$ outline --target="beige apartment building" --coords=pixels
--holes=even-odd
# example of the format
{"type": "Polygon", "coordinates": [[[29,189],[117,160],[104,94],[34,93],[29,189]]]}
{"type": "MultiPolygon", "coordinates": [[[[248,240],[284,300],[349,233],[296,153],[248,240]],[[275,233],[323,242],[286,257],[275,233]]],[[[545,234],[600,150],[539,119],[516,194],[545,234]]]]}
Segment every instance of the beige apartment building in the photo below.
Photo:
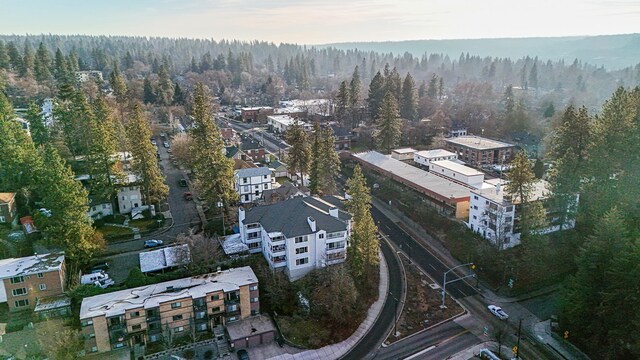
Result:
{"type": "Polygon", "coordinates": [[[217,326],[223,326],[245,318],[259,314],[259,303],[258,280],[252,269],[249,266],[222,271],[99,295],[83,299],[80,312],[80,317],[86,353],[105,352],[124,347],[131,347],[160,341],[167,336],[176,339],[194,332],[198,333],[210,331],[217,326]]]}
{"type": "Polygon", "coordinates": [[[60,295],[65,291],[65,257],[63,253],[52,253],[19,258],[0,259],[0,303],[7,302],[10,311],[33,310],[36,306],[39,299],[60,295]]]}

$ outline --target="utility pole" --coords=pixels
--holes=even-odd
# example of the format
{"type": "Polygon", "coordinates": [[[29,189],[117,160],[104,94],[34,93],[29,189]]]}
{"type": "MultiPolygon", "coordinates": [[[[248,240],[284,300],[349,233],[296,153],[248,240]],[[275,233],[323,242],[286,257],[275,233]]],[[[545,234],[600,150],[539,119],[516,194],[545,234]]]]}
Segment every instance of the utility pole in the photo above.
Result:
{"type": "Polygon", "coordinates": [[[517,349],[516,355],[516,359],[520,359],[519,352],[520,354],[520,346],[521,330],[522,318],[521,317],[519,321],[518,332],[516,349],[517,349]]]}

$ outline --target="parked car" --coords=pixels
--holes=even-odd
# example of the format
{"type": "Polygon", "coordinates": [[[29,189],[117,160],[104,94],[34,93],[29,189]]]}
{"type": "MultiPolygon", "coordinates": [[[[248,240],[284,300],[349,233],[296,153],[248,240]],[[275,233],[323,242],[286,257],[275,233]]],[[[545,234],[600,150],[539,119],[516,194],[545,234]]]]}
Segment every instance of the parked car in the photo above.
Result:
{"type": "Polygon", "coordinates": [[[507,313],[502,310],[502,308],[494,305],[489,305],[488,308],[491,313],[497,317],[502,320],[505,320],[509,317],[507,313]]]}
{"type": "Polygon", "coordinates": [[[157,140],[156,142],[155,138],[151,138],[151,141],[152,145],[157,145],[157,140]]]}
{"type": "Polygon", "coordinates": [[[151,240],[145,240],[144,245],[145,248],[150,248],[157,247],[163,245],[163,241],[161,240],[153,239],[151,240]]]}
{"type": "Polygon", "coordinates": [[[167,151],[168,153],[172,153],[172,149],[170,148],[168,148],[167,151]]]}
{"type": "Polygon", "coordinates": [[[102,271],[94,273],[86,274],[85,274],[81,276],[80,283],[84,285],[85,284],[94,284],[99,281],[110,279],[109,275],[103,271],[102,271]]]}
{"type": "Polygon", "coordinates": [[[186,201],[190,201],[193,200],[193,196],[191,192],[185,192],[184,191],[183,196],[186,201]]]}
{"type": "Polygon", "coordinates": [[[103,289],[105,289],[115,284],[114,280],[110,278],[106,279],[99,280],[94,282],[94,286],[99,287],[103,289]]]}
{"type": "Polygon", "coordinates": [[[180,179],[179,182],[179,186],[182,187],[187,187],[187,183],[186,179],[180,179]]]}
{"type": "Polygon", "coordinates": [[[89,273],[96,273],[104,271],[105,272],[109,270],[109,264],[106,262],[100,262],[102,263],[97,263],[90,267],[89,269],[89,273]]]}
{"type": "Polygon", "coordinates": [[[250,360],[248,353],[245,349],[241,349],[237,351],[237,355],[239,360],[250,360]]]}
{"type": "Polygon", "coordinates": [[[163,145],[165,148],[169,148],[170,146],[169,142],[165,141],[164,143],[163,141],[163,145]]]}

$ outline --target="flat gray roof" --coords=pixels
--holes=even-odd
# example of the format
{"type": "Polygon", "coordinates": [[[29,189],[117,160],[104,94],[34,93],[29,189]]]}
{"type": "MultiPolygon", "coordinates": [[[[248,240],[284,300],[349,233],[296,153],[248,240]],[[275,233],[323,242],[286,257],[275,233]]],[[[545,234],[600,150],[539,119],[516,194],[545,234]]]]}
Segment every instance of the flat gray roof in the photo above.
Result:
{"type": "Polygon", "coordinates": [[[448,160],[441,160],[437,161],[432,161],[431,164],[439,166],[456,172],[462,174],[466,176],[472,176],[483,175],[485,174],[473,168],[448,160]]]}
{"type": "Polygon", "coordinates": [[[470,197],[470,188],[437,175],[428,172],[407,164],[375,151],[369,152],[359,153],[352,155],[362,161],[391,173],[395,176],[403,179],[447,199],[455,198],[456,199],[470,197]]]}
{"type": "Polygon", "coordinates": [[[147,309],[157,307],[162,303],[185,298],[201,298],[212,292],[221,291],[227,292],[237,290],[241,286],[259,283],[257,278],[250,266],[234,268],[216,273],[212,273],[128,289],[84,298],[81,305],[80,314],[80,319],[86,319],[101,316],[109,317],[123,314],[129,309],[142,308],[147,309]]]}
{"type": "Polygon", "coordinates": [[[275,331],[275,327],[271,321],[270,318],[264,315],[259,315],[253,316],[240,321],[229,323],[227,326],[227,330],[231,341],[237,340],[257,334],[267,333],[271,331],[275,331]]]}
{"type": "Polygon", "coordinates": [[[460,137],[450,138],[444,139],[446,142],[480,150],[484,150],[504,148],[514,147],[514,145],[508,143],[490,139],[477,136],[458,136],[460,137]]]}
{"type": "Polygon", "coordinates": [[[428,159],[442,157],[454,156],[458,155],[454,153],[443,149],[432,149],[434,150],[429,150],[417,151],[415,154],[428,159]]]}

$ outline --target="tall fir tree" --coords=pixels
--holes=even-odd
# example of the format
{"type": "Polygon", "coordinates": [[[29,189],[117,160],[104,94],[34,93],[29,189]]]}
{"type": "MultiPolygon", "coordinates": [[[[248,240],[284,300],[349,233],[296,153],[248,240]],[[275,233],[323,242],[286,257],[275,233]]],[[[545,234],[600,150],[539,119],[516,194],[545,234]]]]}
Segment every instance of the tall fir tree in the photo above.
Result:
{"type": "Polygon", "coordinates": [[[399,141],[401,133],[401,126],[397,104],[395,97],[392,92],[387,92],[382,102],[376,124],[377,130],[376,141],[380,149],[384,149],[388,153],[390,153],[392,147],[396,146],[399,141]]]}
{"type": "Polygon", "coordinates": [[[227,158],[224,154],[224,144],[219,130],[212,116],[211,100],[203,84],[199,83],[195,88],[193,95],[193,103],[192,114],[194,127],[190,134],[192,139],[190,147],[192,156],[192,168],[194,172],[196,185],[202,196],[213,207],[217,207],[218,203],[222,203],[225,211],[237,200],[237,194],[234,187],[234,181],[233,160],[227,158]]]}
{"type": "Polygon", "coordinates": [[[45,144],[49,141],[49,129],[45,125],[41,115],[41,109],[35,102],[31,102],[29,106],[27,111],[26,118],[29,123],[29,128],[34,144],[38,146],[45,144]]]}
{"type": "Polygon", "coordinates": [[[36,52],[34,62],[34,75],[37,81],[42,82],[46,81],[51,80],[52,77],[50,69],[51,63],[51,57],[49,52],[41,41],[36,52]]]}
{"type": "Polygon", "coordinates": [[[127,138],[131,150],[132,160],[132,169],[141,182],[144,199],[147,204],[156,204],[165,199],[168,193],[168,187],[164,182],[164,178],[159,168],[157,163],[155,146],[150,142],[151,134],[148,124],[140,104],[134,103],[130,112],[130,119],[127,128],[127,138]]]}
{"type": "Polygon", "coordinates": [[[378,71],[372,79],[369,86],[368,97],[367,102],[369,113],[370,118],[373,120],[377,119],[379,115],[379,110],[385,95],[385,86],[384,79],[379,71],[378,71]]]}
{"type": "Polygon", "coordinates": [[[16,45],[13,41],[9,41],[7,45],[7,51],[9,58],[10,64],[10,68],[14,70],[15,71],[20,71],[23,67],[23,60],[19,51],[16,45]]]}
{"type": "Polygon", "coordinates": [[[26,76],[30,76],[33,72],[34,67],[35,57],[32,46],[28,40],[25,39],[22,59],[21,66],[18,70],[20,76],[24,77],[26,76]]]}
{"type": "Polygon", "coordinates": [[[297,175],[299,174],[302,178],[301,180],[304,185],[302,180],[307,172],[310,164],[310,147],[308,143],[308,137],[302,125],[299,121],[295,121],[285,135],[285,140],[290,146],[287,156],[287,162],[289,166],[289,170],[292,174],[297,175]]]}
{"type": "Polygon", "coordinates": [[[436,74],[433,74],[430,80],[429,81],[426,94],[429,98],[434,99],[436,99],[438,95],[438,78],[436,74]]]}
{"type": "Polygon", "coordinates": [[[310,156],[309,173],[309,189],[312,194],[319,194],[322,161],[321,159],[322,155],[321,148],[322,144],[321,141],[322,131],[319,123],[317,121],[314,125],[314,130],[311,136],[310,156]]]}
{"type": "Polygon", "coordinates": [[[507,178],[508,182],[506,185],[505,192],[511,196],[516,201],[522,204],[527,204],[534,190],[534,185],[536,179],[530,162],[525,151],[521,149],[512,161],[510,170],[507,173],[507,178]]]}
{"type": "Polygon", "coordinates": [[[155,103],[156,99],[156,94],[151,82],[148,77],[144,79],[143,86],[143,102],[146,104],[151,104],[155,103]]]}
{"type": "Polygon", "coordinates": [[[10,59],[7,47],[5,45],[4,41],[0,41],[0,69],[7,69],[7,71],[10,67],[10,59]]]}
{"type": "Polygon", "coordinates": [[[340,160],[338,154],[335,150],[335,143],[336,139],[332,129],[330,126],[326,126],[321,132],[320,141],[320,157],[319,161],[320,177],[320,192],[324,194],[335,194],[337,190],[336,179],[337,176],[340,171],[340,160]]]}
{"type": "Polygon", "coordinates": [[[353,175],[347,182],[347,192],[350,198],[347,204],[347,209],[352,215],[352,227],[350,239],[351,246],[348,249],[348,254],[349,264],[357,280],[365,281],[371,276],[375,276],[376,271],[372,271],[379,263],[379,241],[377,237],[377,228],[371,216],[371,198],[367,184],[359,165],[356,165],[353,175]]]}
{"type": "Polygon", "coordinates": [[[353,112],[358,106],[360,102],[361,84],[360,76],[358,67],[357,65],[354,69],[351,80],[349,84],[349,92],[350,106],[353,112]]]}
{"type": "Polygon", "coordinates": [[[117,148],[116,126],[112,111],[107,103],[102,97],[98,97],[93,104],[93,116],[88,119],[88,129],[89,127],[88,139],[89,143],[87,156],[88,168],[88,172],[91,178],[91,195],[102,201],[108,201],[112,200],[115,190],[115,181],[124,179],[124,174],[118,170],[117,161],[115,157],[117,148]]]}
{"type": "Polygon", "coordinates": [[[342,81],[338,93],[336,96],[335,107],[335,114],[337,119],[341,124],[345,124],[350,123],[348,120],[350,105],[350,93],[346,81],[342,81]]]}
{"type": "Polygon", "coordinates": [[[119,71],[116,63],[113,64],[113,70],[110,75],[109,82],[113,91],[114,96],[119,104],[125,104],[127,100],[127,86],[125,81],[123,77],[119,71]]]}
{"type": "Polygon", "coordinates": [[[410,121],[415,121],[417,118],[417,112],[418,100],[416,94],[415,83],[410,73],[407,74],[403,82],[402,91],[402,99],[401,103],[400,110],[401,117],[410,121]]]}

